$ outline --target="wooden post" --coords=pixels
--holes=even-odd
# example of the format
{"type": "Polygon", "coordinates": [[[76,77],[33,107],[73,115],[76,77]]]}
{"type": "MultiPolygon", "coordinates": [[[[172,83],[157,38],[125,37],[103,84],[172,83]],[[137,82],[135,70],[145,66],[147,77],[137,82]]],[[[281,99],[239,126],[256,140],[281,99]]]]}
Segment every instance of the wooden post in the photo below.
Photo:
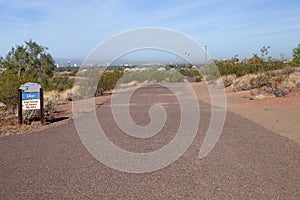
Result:
{"type": "Polygon", "coordinates": [[[45,122],[44,115],[44,101],[43,94],[43,90],[44,89],[40,88],[40,119],[42,124],[46,123],[45,122]]]}
{"type": "Polygon", "coordinates": [[[18,123],[21,124],[22,124],[22,90],[20,89],[18,89],[18,123]]]}

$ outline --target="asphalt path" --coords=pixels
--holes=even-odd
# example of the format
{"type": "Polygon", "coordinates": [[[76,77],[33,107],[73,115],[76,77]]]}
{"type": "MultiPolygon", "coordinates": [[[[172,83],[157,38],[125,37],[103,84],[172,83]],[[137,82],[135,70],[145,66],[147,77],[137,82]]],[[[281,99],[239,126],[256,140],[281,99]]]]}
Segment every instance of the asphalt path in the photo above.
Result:
{"type": "MultiPolygon", "coordinates": [[[[88,152],[81,141],[76,131],[73,119],[63,124],[38,133],[0,137],[0,199],[300,199],[300,146],[292,141],[273,133],[246,119],[232,113],[228,112],[223,131],[214,149],[203,159],[198,159],[198,153],[210,120],[210,106],[199,101],[201,118],[198,133],[192,145],[181,157],[170,165],[157,171],[138,174],[122,172],[111,168],[101,163],[88,152]]],[[[148,139],[134,138],[123,133],[116,125],[113,118],[109,101],[97,109],[97,116],[107,136],[115,145],[132,152],[150,152],[161,148],[174,138],[180,122],[180,111],[177,100],[169,90],[158,85],[151,85],[137,90],[132,98],[130,106],[130,113],[136,124],[147,125],[150,121],[148,110],[153,103],[161,103],[165,106],[168,117],[164,128],[156,135],[148,139]]]]}

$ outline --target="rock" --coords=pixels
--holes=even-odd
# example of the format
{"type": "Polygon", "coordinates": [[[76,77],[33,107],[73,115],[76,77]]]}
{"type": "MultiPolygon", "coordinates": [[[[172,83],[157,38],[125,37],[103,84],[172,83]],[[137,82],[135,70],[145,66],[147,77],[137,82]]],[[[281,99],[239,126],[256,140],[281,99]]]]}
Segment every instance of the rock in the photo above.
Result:
{"type": "Polygon", "coordinates": [[[264,98],[265,97],[261,94],[257,95],[250,95],[250,100],[259,100],[264,98]]]}
{"type": "Polygon", "coordinates": [[[281,97],[284,96],[284,92],[281,90],[275,90],[273,94],[277,97],[281,97]]]}
{"type": "Polygon", "coordinates": [[[4,103],[0,102],[0,107],[5,107],[6,105],[4,103]]]}
{"type": "Polygon", "coordinates": [[[255,100],[263,99],[263,95],[261,94],[257,95],[254,97],[254,101],[255,100]]]}

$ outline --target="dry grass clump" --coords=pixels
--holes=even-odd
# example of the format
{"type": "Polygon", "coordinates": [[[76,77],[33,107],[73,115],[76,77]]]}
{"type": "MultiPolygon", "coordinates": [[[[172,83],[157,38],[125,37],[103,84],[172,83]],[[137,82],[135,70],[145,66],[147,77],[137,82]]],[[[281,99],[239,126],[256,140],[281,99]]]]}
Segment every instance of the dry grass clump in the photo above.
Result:
{"type": "Polygon", "coordinates": [[[93,93],[89,91],[93,89],[94,88],[90,88],[84,89],[86,88],[80,85],[76,85],[72,88],[61,92],[53,91],[48,92],[44,95],[51,101],[56,102],[71,101],[77,99],[81,99],[89,97],[91,97],[90,94],[93,93]]]}
{"type": "Polygon", "coordinates": [[[48,92],[44,92],[44,105],[46,108],[46,105],[53,103],[58,104],[58,103],[60,99],[60,92],[56,91],[50,91],[48,92]]]}
{"type": "Polygon", "coordinates": [[[60,100],[67,101],[72,101],[72,95],[73,89],[68,89],[60,93],[60,100]]]}
{"type": "Polygon", "coordinates": [[[116,86],[117,90],[119,87],[120,89],[132,87],[136,86],[138,83],[137,81],[132,81],[128,83],[121,83],[116,86]]]}
{"type": "Polygon", "coordinates": [[[39,120],[40,118],[40,110],[24,110],[22,114],[24,123],[26,124],[30,124],[32,121],[39,120]]]}
{"type": "Polygon", "coordinates": [[[201,82],[202,80],[202,76],[195,76],[195,82],[201,82]]]}
{"type": "Polygon", "coordinates": [[[231,86],[236,78],[236,75],[235,74],[231,74],[229,75],[225,75],[217,79],[216,84],[218,88],[228,87],[231,86]]]}
{"type": "Polygon", "coordinates": [[[291,91],[291,90],[296,88],[300,88],[300,79],[299,77],[295,77],[290,75],[290,76],[283,81],[280,86],[285,89],[291,91]]]}
{"type": "Polygon", "coordinates": [[[51,114],[57,112],[58,110],[59,103],[60,99],[60,93],[56,91],[49,91],[44,93],[44,108],[45,116],[46,120],[51,118],[51,114]]]}
{"type": "Polygon", "coordinates": [[[88,93],[89,89],[90,89],[89,86],[86,86],[86,88],[83,84],[80,84],[76,85],[72,88],[71,93],[71,100],[78,100],[90,97],[88,93]]]}
{"type": "Polygon", "coordinates": [[[248,90],[251,89],[251,80],[252,80],[258,76],[259,75],[249,74],[244,76],[243,76],[234,80],[232,84],[232,87],[233,91],[237,92],[238,91],[248,90]]]}

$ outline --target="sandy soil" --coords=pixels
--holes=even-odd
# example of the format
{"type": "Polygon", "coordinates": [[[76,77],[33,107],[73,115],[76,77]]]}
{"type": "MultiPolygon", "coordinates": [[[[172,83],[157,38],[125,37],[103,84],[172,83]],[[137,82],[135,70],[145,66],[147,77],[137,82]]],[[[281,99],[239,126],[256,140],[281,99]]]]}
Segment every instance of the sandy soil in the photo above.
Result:
{"type": "MultiPolygon", "coordinates": [[[[300,144],[300,125],[299,121],[300,117],[300,89],[296,89],[291,92],[285,97],[277,98],[273,95],[265,95],[262,99],[254,100],[250,100],[250,91],[236,92],[232,92],[231,87],[225,88],[227,99],[227,110],[244,117],[254,122],[259,124],[265,128],[270,130],[277,134],[288,138],[300,144]]],[[[205,82],[199,83],[191,83],[196,92],[198,98],[206,103],[210,103],[210,98],[205,82]]]]}

